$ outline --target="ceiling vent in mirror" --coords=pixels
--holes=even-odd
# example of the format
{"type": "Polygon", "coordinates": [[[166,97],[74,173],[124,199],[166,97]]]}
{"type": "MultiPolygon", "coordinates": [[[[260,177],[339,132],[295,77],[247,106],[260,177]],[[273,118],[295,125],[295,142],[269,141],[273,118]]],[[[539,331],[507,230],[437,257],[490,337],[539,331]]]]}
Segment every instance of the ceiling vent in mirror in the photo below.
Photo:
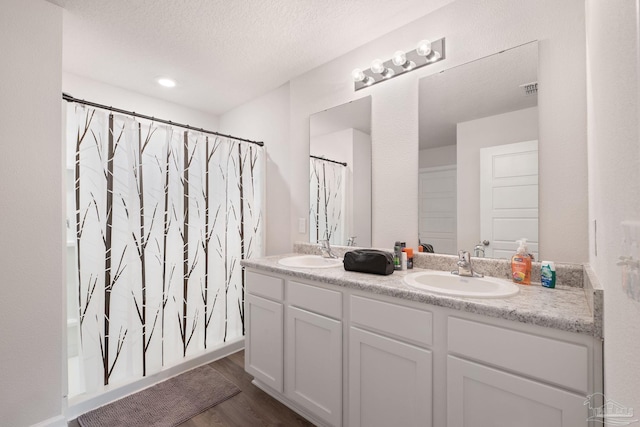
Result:
{"type": "Polygon", "coordinates": [[[532,82],[520,85],[519,86],[523,91],[525,96],[529,96],[536,95],[538,91],[538,82],[536,81],[537,82],[532,82]]]}
{"type": "Polygon", "coordinates": [[[418,44],[416,48],[406,52],[400,51],[396,51],[391,59],[384,61],[377,59],[373,60],[370,67],[364,70],[357,68],[353,70],[352,75],[354,82],[354,88],[356,91],[390,79],[424,66],[429,65],[442,60],[445,58],[445,39],[442,38],[433,42],[426,40],[421,40],[418,44]]]}

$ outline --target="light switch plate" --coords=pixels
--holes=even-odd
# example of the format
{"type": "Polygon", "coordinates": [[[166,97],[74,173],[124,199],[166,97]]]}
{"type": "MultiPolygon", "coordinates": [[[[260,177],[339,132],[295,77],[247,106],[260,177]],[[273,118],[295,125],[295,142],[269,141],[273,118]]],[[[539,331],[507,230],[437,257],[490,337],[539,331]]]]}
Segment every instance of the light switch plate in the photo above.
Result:
{"type": "Polygon", "coordinates": [[[622,286],[628,297],[640,302],[640,221],[623,221],[621,227],[623,232],[622,253],[619,258],[618,264],[622,270],[622,286]]]}
{"type": "Polygon", "coordinates": [[[298,225],[298,231],[301,235],[302,234],[306,233],[306,219],[304,218],[299,218],[298,225]]]}

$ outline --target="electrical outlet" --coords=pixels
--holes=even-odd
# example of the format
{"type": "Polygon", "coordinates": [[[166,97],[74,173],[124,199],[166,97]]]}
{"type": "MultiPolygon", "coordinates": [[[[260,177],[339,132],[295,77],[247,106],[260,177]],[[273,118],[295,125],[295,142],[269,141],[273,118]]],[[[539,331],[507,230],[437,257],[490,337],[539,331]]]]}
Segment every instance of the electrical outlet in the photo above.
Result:
{"type": "Polygon", "coordinates": [[[298,231],[301,235],[302,234],[306,233],[306,219],[304,218],[299,218],[298,225],[298,231]]]}

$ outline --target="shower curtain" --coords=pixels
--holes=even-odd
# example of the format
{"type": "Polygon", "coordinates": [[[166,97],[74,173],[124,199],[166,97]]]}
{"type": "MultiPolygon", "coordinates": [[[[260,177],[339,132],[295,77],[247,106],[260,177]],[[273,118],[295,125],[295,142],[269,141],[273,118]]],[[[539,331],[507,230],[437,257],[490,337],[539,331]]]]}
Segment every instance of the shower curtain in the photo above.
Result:
{"type": "Polygon", "coordinates": [[[83,392],[96,392],[111,384],[126,382],[148,375],[244,335],[244,277],[240,260],[263,255],[263,201],[264,151],[259,145],[113,114],[69,102],[67,115],[68,149],[75,154],[69,205],[74,208],[68,219],[74,241],[74,278],[68,289],[76,302],[69,309],[78,322],[78,353],[83,392]]]}
{"type": "Polygon", "coordinates": [[[310,231],[311,239],[317,242],[321,240],[329,240],[331,244],[340,245],[346,245],[345,228],[345,184],[346,166],[330,161],[311,157],[310,162],[310,231]]]}

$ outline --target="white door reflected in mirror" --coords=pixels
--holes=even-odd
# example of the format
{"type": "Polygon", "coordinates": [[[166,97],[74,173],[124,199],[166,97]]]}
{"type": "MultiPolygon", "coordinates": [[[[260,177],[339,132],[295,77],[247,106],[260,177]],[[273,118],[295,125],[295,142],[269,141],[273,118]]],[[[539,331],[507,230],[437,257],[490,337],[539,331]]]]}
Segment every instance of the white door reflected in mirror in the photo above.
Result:
{"type": "Polygon", "coordinates": [[[457,229],[456,174],[456,165],[437,167],[421,168],[419,172],[419,242],[427,242],[437,249],[439,254],[457,254],[457,229]]]}
{"type": "Polygon", "coordinates": [[[485,256],[493,258],[508,258],[514,254],[516,249],[516,240],[526,237],[529,250],[538,259],[538,140],[522,142],[484,148],[480,149],[480,190],[481,240],[487,240],[491,243],[485,248],[485,256]]]}

